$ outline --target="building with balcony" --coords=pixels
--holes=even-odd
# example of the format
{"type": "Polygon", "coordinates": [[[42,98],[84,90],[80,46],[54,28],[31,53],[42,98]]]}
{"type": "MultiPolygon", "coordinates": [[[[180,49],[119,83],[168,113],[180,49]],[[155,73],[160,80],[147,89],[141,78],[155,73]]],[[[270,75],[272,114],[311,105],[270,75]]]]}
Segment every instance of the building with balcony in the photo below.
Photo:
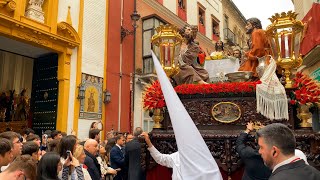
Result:
{"type": "Polygon", "coordinates": [[[0,92],[15,102],[13,97],[18,96],[21,104],[16,104],[17,109],[1,104],[1,124],[1,128],[11,128],[18,132],[27,126],[32,127],[40,136],[42,131],[57,129],[70,134],[73,129],[80,139],[87,138],[91,122],[100,121],[105,122],[105,106],[103,102],[103,91],[106,87],[106,40],[108,9],[108,1],[80,0],[69,0],[37,1],[21,0],[17,1],[11,0],[1,0],[0,5],[0,84],[0,92]]]}
{"type": "Polygon", "coordinates": [[[223,30],[223,37],[222,39],[225,44],[228,47],[232,47],[237,46],[241,48],[243,48],[248,45],[246,45],[247,38],[245,26],[246,26],[246,20],[242,13],[241,12],[236,6],[233,2],[232,0],[222,0],[223,16],[222,24],[223,30]]]}
{"type": "Polygon", "coordinates": [[[305,73],[309,74],[319,81],[320,81],[320,55],[319,57],[320,51],[320,42],[319,38],[320,32],[320,26],[319,28],[320,19],[318,18],[320,15],[320,0],[306,0],[302,1],[296,0],[292,0],[295,10],[298,14],[297,19],[302,20],[305,24],[307,28],[306,29],[305,36],[301,44],[300,51],[303,56],[303,65],[306,66],[304,70],[305,73]]]}

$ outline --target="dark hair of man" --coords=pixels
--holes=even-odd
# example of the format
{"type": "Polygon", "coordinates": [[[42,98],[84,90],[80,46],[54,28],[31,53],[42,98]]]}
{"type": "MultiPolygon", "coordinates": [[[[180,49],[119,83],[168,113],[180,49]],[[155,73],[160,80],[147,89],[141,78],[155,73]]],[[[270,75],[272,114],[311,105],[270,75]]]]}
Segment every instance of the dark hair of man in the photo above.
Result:
{"type": "Polygon", "coordinates": [[[57,152],[58,154],[58,148],[60,140],[61,139],[55,139],[51,140],[48,144],[48,152],[57,152]]]}
{"type": "Polygon", "coordinates": [[[35,142],[31,141],[24,143],[22,149],[22,155],[27,154],[32,156],[32,154],[37,152],[39,151],[39,147],[35,142]]]}
{"type": "Polygon", "coordinates": [[[250,22],[253,27],[257,29],[262,29],[261,21],[257,18],[250,18],[246,21],[249,22],[250,22]]]}
{"type": "Polygon", "coordinates": [[[39,136],[35,134],[30,134],[32,135],[29,135],[26,137],[26,141],[32,141],[37,140],[41,140],[39,136]]]}
{"type": "Polygon", "coordinates": [[[5,138],[0,138],[0,154],[3,158],[7,152],[11,151],[11,150],[13,147],[13,145],[11,141],[5,138]]]}
{"type": "Polygon", "coordinates": [[[51,133],[51,138],[54,139],[54,137],[58,135],[59,134],[61,134],[61,131],[55,130],[54,129],[51,133]]]}
{"type": "Polygon", "coordinates": [[[51,132],[51,130],[47,130],[43,133],[46,134],[51,137],[52,130],[51,132]]]}
{"type": "Polygon", "coordinates": [[[60,140],[59,147],[59,152],[60,156],[64,158],[65,159],[67,158],[67,154],[66,151],[68,150],[72,152],[73,155],[73,153],[74,147],[77,142],[77,138],[73,135],[69,135],[65,137],[64,137],[60,140]]]}
{"type": "Polygon", "coordinates": [[[116,142],[122,138],[120,137],[124,137],[123,134],[117,134],[119,135],[115,136],[115,142],[116,142]]]}
{"type": "Polygon", "coordinates": [[[257,132],[256,134],[258,138],[263,138],[265,143],[270,147],[275,146],[280,149],[282,154],[286,155],[290,155],[294,154],[295,150],[296,141],[293,132],[286,126],[280,123],[275,123],[268,125],[258,131],[257,132]]]}
{"type": "Polygon", "coordinates": [[[5,171],[12,172],[14,172],[18,170],[22,170],[27,178],[28,179],[32,179],[32,180],[36,179],[36,174],[37,168],[36,163],[32,158],[30,155],[21,155],[16,158],[5,171]]]}
{"type": "Polygon", "coordinates": [[[133,136],[137,137],[142,134],[143,131],[141,127],[139,127],[135,128],[135,132],[134,130],[133,136]]]}
{"type": "Polygon", "coordinates": [[[40,160],[38,165],[37,174],[37,180],[58,180],[57,168],[58,164],[60,161],[60,157],[57,153],[53,152],[47,152],[40,160]]]}
{"type": "Polygon", "coordinates": [[[35,131],[34,130],[30,128],[26,128],[24,131],[24,134],[28,136],[30,133],[35,134],[35,131]]]}
{"type": "Polygon", "coordinates": [[[89,131],[89,138],[91,139],[95,139],[96,135],[99,135],[100,131],[99,129],[93,129],[89,131]]]}
{"type": "Polygon", "coordinates": [[[7,131],[5,132],[4,132],[0,134],[0,138],[4,138],[9,140],[12,141],[16,138],[19,138],[19,140],[21,136],[17,133],[12,131],[7,131]]]}
{"type": "Polygon", "coordinates": [[[108,152],[107,150],[108,148],[110,153],[112,147],[116,144],[116,142],[115,138],[109,138],[107,144],[105,146],[106,151],[108,152]]]}
{"type": "Polygon", "coordinates": [[[67,133],[65,132],[61,132],[62,137],[66,137],[67,135],[67,133]]]}

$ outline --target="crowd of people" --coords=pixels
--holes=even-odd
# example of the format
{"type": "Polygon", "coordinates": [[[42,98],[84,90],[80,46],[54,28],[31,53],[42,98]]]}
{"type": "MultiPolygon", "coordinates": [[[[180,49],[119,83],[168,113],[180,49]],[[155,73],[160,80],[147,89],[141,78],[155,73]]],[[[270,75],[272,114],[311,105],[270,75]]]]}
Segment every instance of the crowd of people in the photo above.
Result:
{"type": "MultiPolygon", "coordinates": [[[[114,180],[130,179],[138,173],[137,168],[133,171],[128,171],[129,166],[141,167],[139,157],[141,146],[136,137],[143,132],[141,128],[136,128],[133,134],[110,131],[106,135],[106,140],[100,141],[100,133],[103,128],[98,128],[99,121],[91,124],[88,137],[85,141],[79,140],[73,131],[70,135],[57,130],[52,131],[48,130],[43,132],[41,137],[35,133],[35,131],[29,128],[25,129],[23,136],[16,132],[10,131],[4,132],[0,134],[0,180],[16,180],[20,179],[29,180],[114,180]]],[[[144,170],[140,168],[139,180],[145,178],[144,170]]]]}
{"type": "MultiPolygon", "coordinates": [[[[41,138],[30,128],[26,129],[23,136],[15,132],[11,131],[4,132],[0,134],[0,165],[1,169],[0,180],[14,180],[18,179],[33,180],[141,180],[146,180],[145,167],[142,166],[141,149],[144,147],[140,140],[144,139],[150,153],[154,160],[159,164],[173,169],[172,179],[181,180],[179,151],[172,154],[161,154],[153,145],[148,134],[139,127],[135,129],[133,134],[126,133],[108,132],[105,141],[100,141],[100,130],[94,124],[89,131],[89,137],[86,141],[81,141],[74,135],[67,135],[58,130],[50,131],[45,131],[41,138]]],[[[314,168],[308,165],[306,156],[299,150],[295,149],[295,139],[291,130],[284,125],[276,123],[262,128],[256,132],[256,144],[258,148],[248,145],[250,134],[254,130],[253,123],[248,123],[245,131],[240,134],[236,142],[236,149],[245,166],[243,180],[260,179],[320,179],[320,172],[314,168]]]]}

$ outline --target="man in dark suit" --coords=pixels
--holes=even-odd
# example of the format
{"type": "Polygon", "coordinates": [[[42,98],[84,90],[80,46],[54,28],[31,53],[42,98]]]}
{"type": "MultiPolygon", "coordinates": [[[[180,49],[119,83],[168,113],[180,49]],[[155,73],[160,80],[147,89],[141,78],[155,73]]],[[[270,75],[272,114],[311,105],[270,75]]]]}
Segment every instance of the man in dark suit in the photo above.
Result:
{"type": "Polygon", "coordinates": [[[84,146],[84,150],[86,155],[84,164],[88,167],[88,171],[92,180],[100,180],[101,178],[101,174],[100,165],[97,160],[96,157],[98,150],[98,143],[96,140],[92,139],[88,139],[85,143],[84,146]]]}
{"type": "Polygon", "coordinates": [[[125,180],[127,175],[127,169],[125,169],[124,162],[124,149],[123,147],[125,143],[125,139],[123,135],[121,134],[120,134],[115,137],[116,143],[112,148],[110,152],[110,159],[111,167],[116,170],[120,170],[114,178],[114,180],[125,180]]]}
{"type": "Polygon", "coordinates": [[[141,166],[141,145],[138,139],[138,137],[143,131],[140,127],[136,128],[133,135],[134,135],[134,139],[127,143],[125,147],[125,164],[127,170],[128,168],[128,180],[144,180],[146,179],[145,172],[141,166]]]}
{"type": "Polygon", "coordinates": [[[273,170],[269,180],[281,180],[285,179],[296,180],[320,180],[320,172],[311,166],[307,165],[304,161],[295,155],[295,149],[296,141],[293,132],[286,126],[282,124],[278,123],[273,123],[257,131],[258,143],[260,147],[259,151],[266,165],[273,170]]]}
{"type": "Polygon", "coordinates": [[[244,173],[242,177],[242,180],[268,180],[271,174],[271,172],[269,168],[265,166],[262,158],[257,149],[252,148],[252,147],[247,145],[246,143],[248,142],[249,138],[249,133],[254,130],[253,129],[253,123],[249,122],[245,131],[240,134],[236,141],[236,148],[237,152],[245,165],[245,168],[244,173]]]}

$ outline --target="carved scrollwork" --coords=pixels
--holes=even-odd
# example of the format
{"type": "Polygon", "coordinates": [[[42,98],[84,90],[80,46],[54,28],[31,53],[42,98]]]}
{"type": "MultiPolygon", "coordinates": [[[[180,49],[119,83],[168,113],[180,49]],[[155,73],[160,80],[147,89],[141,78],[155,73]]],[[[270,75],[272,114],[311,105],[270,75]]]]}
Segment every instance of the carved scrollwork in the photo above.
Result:
{"type": "Polygon", "coordinates": [[[49,43],[36,35],[35,36],[36,32],[35,34],[19,33],[18,36],[28,41],[29,41],[42,45],[47,46],[49,43]]]}
{"type": "Polygon", "coordinates": [[[68,39],[73,40],[71,41],[76,43],[71,43],[70,41],[69,45],[73,47],[74,47],[78,44],[75,44],[80,42],[80,39],[77,33],[74,29],[69,23],[65,22],[61,22],[57,24],[57,34],[61,36],[66,37],[68,39]]]}
{"type": "Polygon", "coordinates": [[[15,11],[16,7],[16,2],[13,0],[0,0],[0,8],[4,8],[8,11],[6,12],[10,12],[15,11]]]}

